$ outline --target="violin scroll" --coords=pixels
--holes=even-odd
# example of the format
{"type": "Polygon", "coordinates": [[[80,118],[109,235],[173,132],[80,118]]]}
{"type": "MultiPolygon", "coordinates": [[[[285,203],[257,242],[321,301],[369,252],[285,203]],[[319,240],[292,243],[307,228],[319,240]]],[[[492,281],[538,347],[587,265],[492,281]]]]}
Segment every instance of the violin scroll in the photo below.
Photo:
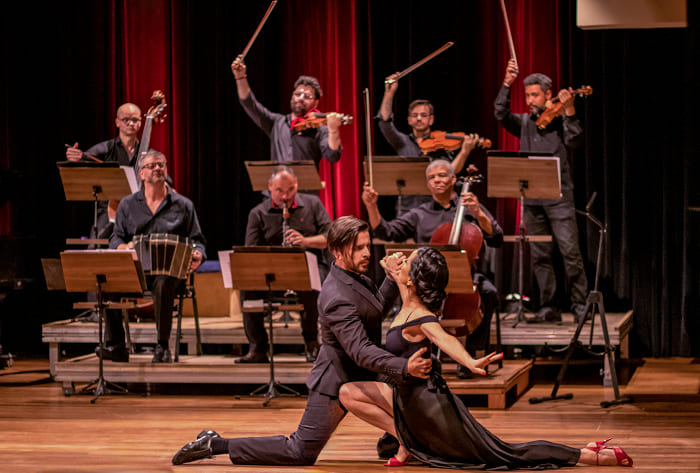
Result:
{"type": "Polygon", "coordinates": [[[155,102],[149,109],[146,115],[147,118],[151,118],[154,122],[159,123],[163,121],[167,116],[164,112],[167,105],[165,101],[165,97],[164,93],[160,90],[155,90],[150,98],[155,102]]]}

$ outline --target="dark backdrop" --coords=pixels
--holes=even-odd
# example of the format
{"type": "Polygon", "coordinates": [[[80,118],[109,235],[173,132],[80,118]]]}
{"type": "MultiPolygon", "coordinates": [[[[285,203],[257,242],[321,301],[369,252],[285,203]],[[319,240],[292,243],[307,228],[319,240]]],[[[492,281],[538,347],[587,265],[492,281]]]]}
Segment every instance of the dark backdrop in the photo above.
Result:
{"type": "MultiPolygon", "coordinates": [[[[163,89],[169,106],[166,121],[153,127],[152,146],[167,153],[176,187],[195,202],[211,253],[243,242],[246,215],[258,198],[251,191],[242,161],[268,158],[269,142],[241,110],[228,64],[242,50],[268,6],[267,0],[250,2],[163,0],[84,0],[36,6],[3,3],[0,9],[3,69],[0,75],[0,230],[4,255],[21,253],[23,257],[3,258],[1,280],[27,282],[1,302],[4,345],[17,351],[42,351],[38,323],[65,315],[65,297],[44,294],[37,258],[58,255],[66,238],[85,234],[91,218],[89,204],[65,202],[55,163],[64,157],[64,143],[80,142],[82,149],[115,135],[114,116],[118,104],[131,100],[147,111],[152,90],[163,89]]],[[[583,31],[576,27],[574,0],[507,0],[522,77],[537,70],[552,76],[556,87],[591,85],[595,94],[576,103],[586,131],[586,146],[573,154],[577,207],[582,208],[594,190],[598,195],[592,211],[609,225],[600,282],[608,311],[634,310],[633,354],[658,356],[698,354],[698,323],[698,236],[698,157],[695,85],[700,82],[698,67],[698,7],[689,2],[690,27],[682,29],[583,31]]],[[[247,56],[249,80],[259,100],[273,110],[287,112],[292,80],[302,73],[318,76],[325,91],[320,108],[355,115],[355,124],[341,128],[344,152],[340,163],[320,167],[327,187],[321,195],[331,215],[360,214],[361,160],[365,153],[362,89],[370,88],[374,113],[380,104],[385,75],[401,70],[450,40],[456,46],[401,80],[395,108],[398,127],[406,131],[406,106],[415,98],[428,98],[436,105],[436,129],[479,133],[492,139],[495,148],[515,150],[519,144],[494,121],[492,103],[501,81],[508,54],[499,2],[491,0],[390,1],[348,0],[281,0],[247,56]]],[[[516,202],[488,200],[484,186],[476,191],[512,235],[517,227],[516,202]]],[[[512,247],[506,246],[499,254],[496,281],[503,294],[515,287],[512,247]]],[[[580,219],[582,249],[592,285],[598,237],[596,229],[580,219]]],[[[374,126],[374,153],[393,154],[374,126]]],[[[513,91],[514,109],[525,110],[520,81],[513,91]]],[[[476,150],[471,160],[485,171],[485,152],[476,150]]]]}

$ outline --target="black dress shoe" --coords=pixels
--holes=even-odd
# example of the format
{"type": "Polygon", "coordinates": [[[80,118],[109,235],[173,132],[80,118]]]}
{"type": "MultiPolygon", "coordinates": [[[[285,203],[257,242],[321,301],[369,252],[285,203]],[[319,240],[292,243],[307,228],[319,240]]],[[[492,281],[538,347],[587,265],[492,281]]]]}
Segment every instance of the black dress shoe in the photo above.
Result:
{"type": "Polygon", "coordinates": [[[155,346],[154,354],[152,359],[152,363],[172,363],[172,358],[171,353],[168,348],[163,347],[163,346],[159,344],[155,346]]]}
{"type": "Polygon", "coordinates": [[[472,372],[467,368],[460,364],[460,365],[457,366],[456,371],[456,376],[461,379],[471,379],[474,377],[472,372]]]}
{"type": "Polygon", "coordinates": [[[172,459],[172,463],[176,465],[213,457],[213,452],[211,446],[211,441],[213,438],[220,437],[215,431],[209,430],[204,430],[198,435],[196,440],[185,445],[178,451],[172,459]]]}
{"type": "Polygon", "coordinates": [[[252,352],[248,352],[246,355],[234,361],[238,364],[245,363],[269,363],[267,354],[263,353],[252,352]]]}
{"type": "Polygon", "coordinates": [[[100,346],[96,347],[95,352],[104,360],[108,360],[116,362],[129,362],[129,353],[124,345],[113,345],[111,346],[105,346],[102,350],[100,346]]]}
{"type": "Polygon", "coordinates": [[[318,341],[312,341],[310,342],[305,342],[305,351],[306,361],[311,363],[315,362],[319,352],[320,347],[318,341]]]}
{"type": "Polygon", "coordinates": [[[385,459],[389,459],[396,455],[399,449],[399,443],[398,439],[389,433],[385,433],[377,442],[377,451],[379,458],[385,459]]]}

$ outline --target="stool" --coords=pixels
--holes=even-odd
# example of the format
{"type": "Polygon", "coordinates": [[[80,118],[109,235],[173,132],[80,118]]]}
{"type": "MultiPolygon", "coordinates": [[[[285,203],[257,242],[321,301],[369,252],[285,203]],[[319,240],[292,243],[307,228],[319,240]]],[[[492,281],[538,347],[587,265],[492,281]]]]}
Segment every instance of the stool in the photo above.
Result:
{"type": "Polygon", "coordinates": [[[194,283],[194,273],[190,273],[186,281],[181,287],[178,297],[177,327],[175,341],[174,362],[179,362],[180,343],[182,336],[182,322],[184,303],[185,298],[189,298],[192,299],[193,312],[195,322],[196,340],[196,356],[202,356],[201,336],[199,322],[199,316],[195,290],[194,283]]]}

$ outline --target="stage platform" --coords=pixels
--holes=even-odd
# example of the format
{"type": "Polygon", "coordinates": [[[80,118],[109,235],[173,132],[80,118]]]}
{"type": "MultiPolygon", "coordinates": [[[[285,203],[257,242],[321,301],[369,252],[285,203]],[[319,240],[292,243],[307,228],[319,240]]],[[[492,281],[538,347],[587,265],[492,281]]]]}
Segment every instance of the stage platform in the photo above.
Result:
{"type": "MultiPolygon", "coordinates": [[[[183,355],[178,363],[160,364],[151,364],[151,355],[131,355],[129,363],[118,363],[107,361],[103,362],[104,378],[110,382],[119,384],[134,383],[150,384],[154,383],[197,384],[240,384],[251,385],[251,391],[258,385],[263,385],[270,380],[269,364],[234,364],[233,357],[212,355],[198,356],[183,355]]],[[[475,376],[471,379],[462,380],[455,376],[456,363],[443,363],[444,376],[451,390],[456,394],[472,396],[486,396],[489,409],[505,409],[508,398],[513,402],[525,391],[529,384],[529,372],[534,362],[527,360],[512,361],[506,360],[500,370],[497,365],[492,365],[487,376],[475,376]]],[[[64,395],[73,395],[78,388],[77,383],[91,383],[98,375],[99,361],[94,353],[58,362],[54,379],[62,384],[64,395]]],[[[312,366],[300,356],[288,355],[275,356],[275,381],[291,386],[304,384],[312,366]]]]}
{"type": "MultiPolygon", "coordinates": [[[[576,329],[572,314],[564,313],[561,324],[549,323],[530,324],[523,322],[513,329],[515,313],[501,317],[501,337],[503,346],[566,346],[570,341],[576,329]]],[[[60,360],[60,344],[65,343],[74,343],[96,345],[98,341],[98,324],[94,322],[86,322],[63,320],[42,325],[42,338],[45,343],[49,343],[49,354],[51,375],[56,376],[56,365],[60,360]]],[[[244,345],[248,343],[245,335],[242,320],[227,316],[225,317],[200,317],[200,330],[202,344],[219,344],[244,345]]],[[[629,334],[633,324],[633,315],[631,311],[624,313],[606,313],[609,334],[612,345],[619,349],[619,359],[628,359],[629,334]]],[[[304,345],[298,321],[288,323],[274,323],[274,338],[276,344],[287,345],[304,345]]],[[[155,323],[151,322],[130,323],[131,341],[135,344],[154,344],[156,336],[155,323]]],[[[181,344],[188,355],[196,354],[194,318],[184,316],[182,324],[182,335],[181,344]]],[[[596,317],[593,335],[593,346],[602,346],[604,339],[599,317],[596,317]]],[[[591,322],[587,322],[580,336],[580,341],[585,344],[589,342],[591,322]]],[[[491,330],[491,344],[496,345],[496,322],[494,317],[491,330]]],[[[173,334],[170,343],[171,347],[175,346],[174,339],[176,321],[174,321],[173,334]]],[[[387,320],[384,325],[384,334],[390,324],[387,320]]]]}

